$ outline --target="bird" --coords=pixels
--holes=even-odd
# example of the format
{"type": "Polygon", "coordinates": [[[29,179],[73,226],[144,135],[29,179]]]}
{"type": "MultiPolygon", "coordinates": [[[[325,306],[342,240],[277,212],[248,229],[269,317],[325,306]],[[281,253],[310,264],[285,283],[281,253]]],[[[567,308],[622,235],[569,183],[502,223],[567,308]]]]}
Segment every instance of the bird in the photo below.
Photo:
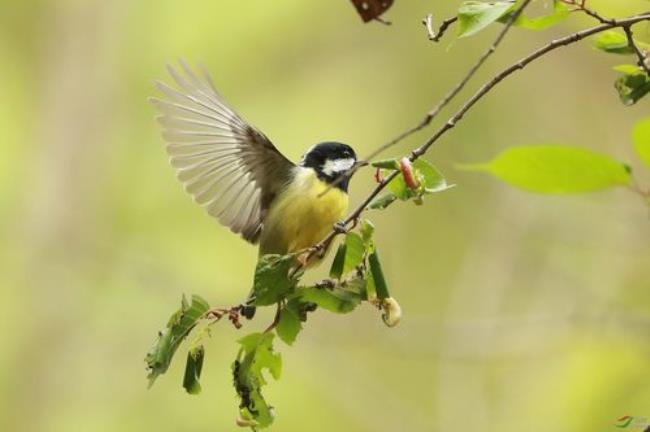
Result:
{"type": "MultiPolygon", "coordinates": [[[[245,120],[222,98],[205,68],[198,75],[181,59],[179,69],[168,64],[167,69],[174,83],[173,87],[157,80],[155,84],[164,97],[149,99],[161,114],[157,117],[170,161],[186,192],[213,217],[249,243],[259,245],[259,257],[268,254],[296,254],[312,247],[322,240],[346,215],[349,203],[348,192],[351,173],[367,163],[358,160],[354,149],[349,145],[336,141],[326,141],[310,146],[296,165],[285,157],[265,134],[245,120]]],[[[311,266],[322,258],[322,254],[309,262],[300,264],[311,266]]]]}

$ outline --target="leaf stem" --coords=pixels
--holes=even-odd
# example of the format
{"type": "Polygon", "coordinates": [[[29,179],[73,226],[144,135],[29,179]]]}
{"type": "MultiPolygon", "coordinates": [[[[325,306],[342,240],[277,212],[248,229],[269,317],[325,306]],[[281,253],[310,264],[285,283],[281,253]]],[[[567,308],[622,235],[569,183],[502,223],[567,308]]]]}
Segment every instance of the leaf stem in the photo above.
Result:
{"type": "Polygon", "coordinates": [[[650,77],[650,67],[647,62],[646,55],[641,50],[634,39],[632,30],[631,25],[627,25],[623,27],[624,32],[625,32],[629,47],[634,51],[638,59],[638,64],[645,72],[650,77]]]}
{"type": "Polygon", "coordinates": [[[268,333],[274,329],[279,324],[282,305],[282,301],[280,301],[279,303],[278,301],[276,308],[276,312],[273,320],[269,326],[265,329],[263,333],[268,333]]]}

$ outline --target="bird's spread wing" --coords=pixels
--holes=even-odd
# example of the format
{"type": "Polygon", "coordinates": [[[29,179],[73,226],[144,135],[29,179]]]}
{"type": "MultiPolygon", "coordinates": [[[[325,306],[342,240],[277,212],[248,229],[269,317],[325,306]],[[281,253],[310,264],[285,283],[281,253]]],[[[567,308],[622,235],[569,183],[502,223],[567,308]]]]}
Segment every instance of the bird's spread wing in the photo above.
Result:
{"type": "Polygon", "coordinates": [[[157,81],[157,86],[166,96],[165,100],[153,98],[152,103],[163,113],[159,117],[171,162],[186,190],[209,214],[251,243],[257,242],[265,215],[273,199],[286,182],[294,165],[279,152],[266,136],[245,121],[228,106],[216,90],[206,72],[199,78],[185,63],[181,62],[182,73],[169,66],[169,72],[177,86],[177,90],[157,81]]]}

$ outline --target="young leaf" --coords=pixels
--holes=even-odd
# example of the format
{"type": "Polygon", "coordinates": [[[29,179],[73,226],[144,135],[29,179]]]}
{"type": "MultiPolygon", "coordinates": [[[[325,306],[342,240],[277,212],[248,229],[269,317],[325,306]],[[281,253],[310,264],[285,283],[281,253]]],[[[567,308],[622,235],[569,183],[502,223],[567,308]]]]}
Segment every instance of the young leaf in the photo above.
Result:
{"type": "Polygon", "coordinates": [[[619,32],[612,30],[611,30],[600,33],[594,40],[594,47],[604,52],[618,54],[633,54],[634,50],[629,46],[628,41],[625,35],[619,32]]]}
{"type": "Polygon", "coordinates": [[[458,12],[458,37],[466,37],[475,34],[496,21],[508,11],[513,5],[513,1],[487,1],[467,0],[462,3],[458,12]]]}
{"type": "Polygon", "coordinates": [[[313,287],[310,287],[299,290],[299,297],[301,301],[306,302],[313,303],[322,308],[331,312],[344,314],[350,312],[356,308],[361,301],[361,297],[360,293],[340,288],[329,289],[313,287]]]}
{"type": "Polygon", "coordinates": [[[201,392],[201,388],[199,380],[201,375],[204,356],[204,347],[201,345],[189,350],[188,353],[185,372],[183,380],[183,386],[189,394],[198,394],[201,392]]]}
{"type": "Polygon", "coordinates": [[[372,301],[377,298],[376,287],[376,285],[371,271],[366,274],[365,298],[365,300],[372,301]]]}
{"type": "Polygon", "coordinates": [[[641,68],[637,65],[629,64],[621,64],[623,65],[618,65],[612,68],[616,71],[626,75],[633,75],[641,72],[641,68]]]}
{"type": "Polygon", "coordinates": [[[335,256],[331,266],[329,274],[330,278],[340,279],[343,274],[343,268],[345,263],[346,251],[346,246],[343,242],[338,248],[335,256]]]}
{"type": "Polygon", "coordinates": [[[388,183],[387,188],[395,197],[401,200],[406,200],[412,197],[411,191],[407,185],[401,173],[398,175],[388,183]]]}
{"type": "Polygon", "coordinates": [[[203,299],[196,295],[192,296],[191,304],[188,304],[184,296],[182,299],[181,308],[170,317],[166,330],[160,334],[155,344],[147,354],[145,358],[149,372],[148,377],[150,386],[154,383],[155,379],[160,375],[166,372],[177,349],[182,341],[209,309],[208,303],[203,299]]]}
{"type": "MultiPolygon", "coordinates": [[[[534,18],[529,18],[522,14],[515,20],[514,25],[521,28],[536,31],[542,31],[558,24],[568,18],[569,14],[569,9],[566,4],[559,0],[554,0],[553,5],[553,12],[550,14],[541,16],[534,18]]],[[[509,20],[514,11],[513,11],[503,16],[498,21],[505,23],[509,20]]]]}
{"type": "Polygon", "coordinates": [[[631,178],[625,165],[607,156],[587,150],[572,147],[556,145],[545,145],[543,146],[517,147],[505,151],[488,163],[458,166],[462,169],[487,172],[509,184],[527,191],[548,194],[560,194],[581,193],[601,190],[609,187],[629,185],[631,178]]]}
{"type": "Polygon", "coordinates": [[[243,420],[249,422],[253,427],[266,428],[273,422],[274,418],[272,407],[268,405],[262,394],[262,387],[267,383],[262,371],[267,370],[276,380],[280,378],[281,368],[281,356],[273,351],[273,333],[253,333],[243,338],[239,341],[241,348],[232,368],[235,388],[237,393],[241,400],[240,407],[240,414],[243,420]]]}
{"type": "Polygon", "coordinates": [[[633,54],[633,49],[629,45],[626,36],[618,32],[611,30],[600,33],[594,40],[594,47],[605,52],[619,54],[633,54]]]}
{"type": "Polygon", "coordinates": [[[297,302],[290,302],[284,306],[280,312],[280,319],[276,328],[276,332],[282,341],[291,346],[295,341],[298,334],[302,329],[300,314],[300,311],[296,309],[297,302]]]}
{"type": "Polygon", "coordinates": [[[374,200],[369,207],[371,209],[384,209],[397,199],[404,200],[414,199],[417,205],[421,203],[421,197],[425,194],[437,193],[453,187],[453,185],[448,185],[441,173],[432,165],[423,159],[418,159],[410,165],[406,167],[407,171],[407,175],[411,177],[408,185],[404,175],[404,167],[401,167],[401,172],[386,185],[390,193],[382,196],[374,200]]]}
{"type": "Polygon", "coordinates": [[[366,248],[362,239],[357,233],[348,233],[345,240],[346,252],[343,270],[343,274],[346,274],[356,268],[363,260],[366,248]]]}
{"type": "Polygon", "coordinates": [[[374,288],[377,298],[384,300],[390,296],[378,255],[376,250],[371,254],[369,255],[368,260],[372,277],[374,288]]]}
{"type": "Polygon", "coordinates": [[[634,128],[633,133],[633,142],[635,150],[643,163],[648,167],[650,167],[650,117],[637,123],[634,128]]]}
{"type": "Polygon", "coordinates": [[[362,219],[361,224],[360,231],[362,239],[367,248],[372,240],[373,235],[375,230],[375,226],[371,221],[367,219],[362,219]]]}
{"type": "Polygon", "coordinates": [[[620,99],[624,105],[630,106],[633,105],[650,92],[650,79],[647,74],[638,69],[636,72],[630,73],[626,73],[618,78],[615,83],[615,87],[619,94],[620,99]]]}
{"type": "Polygon", "coordinates": [[[382,160],[376,161],[371,163],[371,166],[382,169],[397,170],[401,169],[400,168],[399,163],[396,159],[384,159],[386,160],[382,160]]]}
{"type": "Polygon", "coordinates": [[[421,174],[425,188],[425,192],[430,193],[434,193],[443,191],[452,187],[446,181],[443,175],[432,165],[423,159],[417,159],[413,164],[417,171],[421,174]]]}
{"type": "Polygon", "coordinates": [[[274,304],[289,293],[294,288],[295,282],[289,278],[289,271],[295,261],[293,255],[284,255],[268,254],[260,257],[256,268],[254,280],[255,305],[260,306],[274,304]]]}
{"type": "Polygon", "coordinates": [[[397,196],[391,193],[388,193],[374,200],[368,207],[369,209],[378,210],[382,210],[386,208],[395,201],[397,200],[397,196]]]}

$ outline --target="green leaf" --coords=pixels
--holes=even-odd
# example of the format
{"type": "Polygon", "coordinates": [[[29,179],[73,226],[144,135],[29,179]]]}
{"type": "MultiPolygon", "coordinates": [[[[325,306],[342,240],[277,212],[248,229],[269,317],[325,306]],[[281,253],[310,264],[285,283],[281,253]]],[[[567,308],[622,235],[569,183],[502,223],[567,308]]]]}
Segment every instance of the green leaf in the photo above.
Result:
{"type": "Polygon", "coordinates": [[[626,64],[621,64],[623,65],[618,65],[612,68],[616,71],[626,75],[633,75],[641,72],[641,71],[638,65],[626,64]]]}
{"type": "Polygon", "coordinates": [[[367,248],[370,243],[374,234],[375,228],[374,224],[368,219],[363,219],[361,222],[360,232],[363,241],[367,248]]]}
{"type": "Polygon", "coordinates": [[[377,210],[382,210],[386,208],[395,201],[398,199],[393,193],[388,193],[374,200],[367,208],[377,210]]]}
{"type": "Polygon", "coordinates": [[[299,290],[299,297],[301,301],[317,304],[317,306],[334,313],[349,313],[357,307],[361,301],[361,295],[351,290],[347,290],[340,288],[330,289],[313,287],[310,287],[299,290]]]}
{"type": "MultiPolygon", "coordinates": [[[[554,0],[553,5],[553,12],[549,14],[533,18],[529,18],[522,14],[515,20],[514,25],[521,28],[536,31],[542,31],[558,24],[568,18],[569,14],[569,9],[566,4],[558,0],[554,0]]],[[[507,23],[514,12],[513,9],[511,12],[503,16],[498,20],[503,23],[507,23]]]]}
{"type": "Polygon", "coordinates": [[[365,298],[365,300],[372,301],[377,298],[376,287],[376,285],[371,271],[366,274],[365,298]]]}
{"type": "Polygon", "coordinates": [[[166,330],[160,334],[155,344],[147,354],[145,358],[149,372],[148,377],[150,386],[154,383],[155,379],[160,375],[166,372],[179,345],[192,329],[210,308],[208,304],[203,298],[193,294],[191,304],[188,304],[184,296],[183,296],[180,309],[171,316],[168,322],[166,330]]]}
{"type": "Polygon", "coordinates": [[[273,333],[253,333],[243,338],[239,341],[241,348],[232,368],[235,388],[241,400],[240,407],[241,418],[250,422],[254,427],[265,428],[273,423],[274,417],[272,407],[268,405],[262,394],[262,387],[267,384],[263,371],[268,371],[275,380],[279,379],[281,372],[281,356],[273,351],[273,333]]]}
{"type": "Polygon", "coordinates": [[[625,105],[629,106],[633,105],[650,92],[650,80],[644,72],[638,70],[637,72],[623,75],[618,78],[615,83],[615,87],[619,94],[620,99],[625,105]]]}
{"type": "Polygon", "coordinates": [[[439,193],[454,186],[447,183],[443,175],[432,165],[423,159],[417,159],[412,165],[414,179],[421,185],[416,189],[409,188],[401,172],[397,175],[387,184],[387,189],[391,192],[374,200],[369,206],[370,209],[384,209],[398,199],[405,201],[413,198],[416,204],[421,204],[421,197],[425,194],[439,193]]]}
{"type": "Polygon", "coordinates": [[[509,184],[527,191],[548,194],[560,194],[581,193],[595,191],[615,186],[624,186],[630,184],[630,175],[625,165],[607,156],[584,149],[557,145],[542,145],[511,148],[503,152],[493,160],[487,163],[461,166],[459,168],[474,171],[481,171],[489,173],[509,184]]]}
{"type": "Polygon", "coordinates": [[[380,262],[379,257],[376,250],[368,257],[369,266],[372,276],[372,280],[377,298],[384,299],[390,297],[387,285],[380,262]]]}
{"type": "Polygon", "coordinates": [[[329,273],[331,278],[340,279],[342,275],[344,275],[355,269],[363,260],[367,246],[363,239],[356,233],[347,233],[344,244],[340,245],[338,249],[329,273]]]}
{"type": "Polygon", "coordinates": [[[400,173],[388,183],[387,188],[395,197],[401,200],[406,200],[412,197],[413,195],[412,191],[408,187],[406,183],[402,174],[400,173]]]}
{"type": "Polygon", "coordinates": [[[289,302],[288,304],[284,306],[280,312],[280,319],[276,328],[276,332],[282,341],[291,346],[295,341],[299,332],[302,330],[300,311],[296,309],[296,303],[289,302]]]}
{"type": "Polygon", "coordinates": [[[346,251],[346,246],[343,242],[338,248],[330,269],[329,275],[331,278],[340,279],[343,273],[343,268],[345,263],[346,251]]]}
{"type": "Polygon", "coordinates": [[[343,274],[346,274],[356,268],[363,260],[366,248],[362,239],[357,233],[348,233],[345,240],[346,252],[343,270],[343,274]]]}
{"type": "Polygon", "coordinates": [[[359,295],[361,300],[368,300],[367,285],[367,277],[361,276],[357,276],[343,282],[342,289],[349,291],[355,294],[359,295]]]}
{"type": "Polygon", "coordinates": [[[247,366],[256,377],[261,385],[265,385],[267,383],[263,375],[264,369],[268,370],[272,377],[276,380],[280,378],[282,365],[280,354],[274,352],[273,347],[273,333],[251,333],[238,341],[242,348],[245,364],[242,366],[247,366]]]}
{"type": "Polygon", "coordinates": [[[260,257],[256,269],[254,281],[255,305],[261,306],[273,304],[283,298],[292,291],[295,285],[295,281],[289,278],[289,272],[295,261],[293,255],[284,255],[268,254],[260,257]]]}
{"type": "Polygon", "coordinates": [[[600,33],[594,40],[594,46],[595,48],[608,53],[621,54],[633,54],[634,50],[629,46],[628,41],[625,35],[619,32],[612,30],[611,30],[600,33]]]}
{"type": "Polygon", "coordinates": [[[648,167],[650,167],[650,118],[641,121],[636,124],[633,131],[633,144],[636,152],[643,163],[648,167]]]}
{"type": "Polygon", "coordinates": [[[377,168],[393,170],[398,170],[400,169],[399,162],[395,159],[384,159],[386,160],[381,160],[370,163],[372,164],[370,165],[377,168]]]}
{"type": "Polygon", "coordinates": [[[485,1],[467,0],[462,3],[458,12],[458,37],[466,37],[475,34],[496,21],[513,6],[513,2],[509,1],[485,1]]]}
{"type": "Polygon", "coordinates": [[[198,394],[201,392],[201,388],[199,380],[201,375],[204,356],[204,347],[200,345],[188,351],[188,353],[185,372],[183,380],[183,386],[189,394],[198,394]]]}
{"type": "Polygon", "coordinates": [[[448,185],[443,175],[432,165],[423,159],[417,159],[413,164],[419,181],[424,182],[425,192],[428,193],[435,193],[443,191],[453,186],[448,185]]]}

